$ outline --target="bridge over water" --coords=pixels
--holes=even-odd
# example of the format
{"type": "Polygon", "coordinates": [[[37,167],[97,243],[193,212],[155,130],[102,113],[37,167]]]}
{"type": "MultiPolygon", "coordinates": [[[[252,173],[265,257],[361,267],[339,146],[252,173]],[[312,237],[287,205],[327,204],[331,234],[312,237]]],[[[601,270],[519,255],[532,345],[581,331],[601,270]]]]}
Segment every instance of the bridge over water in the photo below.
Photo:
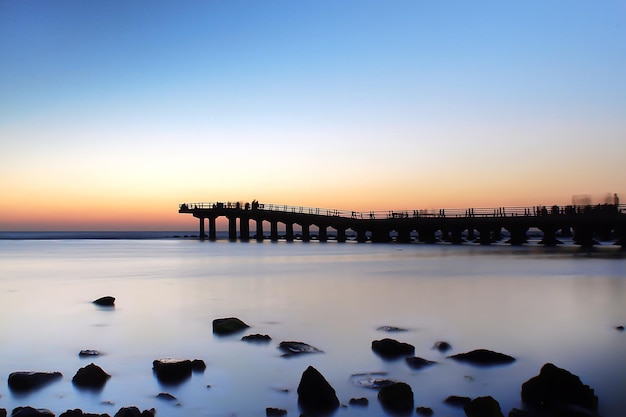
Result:
{"type": "Polygon", "coordinates": [[[576,244],[586,248],[602,242],[619,245],[626,249],[626,205],[605,204],[593,206],[551,206],[421,210],[359,212],[272,204],[261,204],[254,201],[250,203],[239,202],[185,203],[179,205],[179,213],[191,214],[199,220],[199,236],[216,241],[216,218],[223,217],[227,218],[229,240],[247,241],[251,239],[262,240],[268,238],[275,241],[280,239],[309,241],[313,239],[323,242],[332,239],[342,243],[352,239],[358,242],[398,242],[402,243],[419,242],[429,243],[446,242],[458,244],[465,242],[475,242],[486,245],[502,240],[503,231],[507,232],[507,244],[520,245],[528,242],[528,232],[532,229],[541,233],[542,238],[539,243],[548,246],[560,244],[559,237],[571,237],[576,244]],[[252,219],[255,223],[255,233],[251,235],[250,224],[252,219]],[[265,236],[264,223],[269,224],[269,236],[265,236]],[[312,227],[317,228],[317,234],[312,233],[312,227]],[[208,218],[208,230],[204,226],[208,218]]]}

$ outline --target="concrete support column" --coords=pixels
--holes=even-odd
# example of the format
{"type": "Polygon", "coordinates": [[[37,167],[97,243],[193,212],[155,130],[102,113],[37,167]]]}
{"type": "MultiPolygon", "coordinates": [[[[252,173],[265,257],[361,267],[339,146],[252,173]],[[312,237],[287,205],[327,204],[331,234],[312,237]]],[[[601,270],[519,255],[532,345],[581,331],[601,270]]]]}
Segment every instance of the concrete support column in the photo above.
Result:
{"type": "Polygon", "coordinates": [[[237,218],[235,217],[230,217],[228,218],[229,228],[229,240],[234,241],[237,239],[236,228],[236,222],[237,218]]]}
{"type": "Polygon", "coordinates": [[[465,241],[464,240],[462,236],[463,229],[462,226],[460,227],[455,227],[450,230],[450,234],[449,238],[451,243],[456,245],[461,244],[465,241]]]}
{"type": "Polygon", "coordinates": [[[410,230],[406,229],[401,229],[399,230],[398,231],[397,242],[402,243],[411,243],[410,230]]]}
{"type": "Polygon", "coordinates": [[[216,218],[214,217],[210,217],[209,220],[209,238],[211,241],[215,241],[216,239],[216,218]]]}
{"type": "Polygon", "coordinates": [[[491,227],[487,226],[481,226],[483,227],[478,227],[479,237],[478,242],[479,240],[480,245],[489,245],[494,242],[493,241],[492,236],[492,231],[491,227]]]}
{"type": "Polygon", "coordinates": [[[327,231],[327,227],[325,226],[319,226],[319,230],[318,239],[320,242],[327,242],[328,238],[327,231]]]}
{"type": "Polygon", "coordinates": [[[538,243],[547,246],[555,246],[562,243],[556,238],[556,234],[559,228],[554,226],[543,226],[538,228],[543,232],[543,239],[538,243]]]}
{"type": "Polygon", "coordinates": [[[576,244],[584,248],[591,248],[597,243],[594,239],[594,231],[592,226],[586,225],[577,225],[573,227],[574,232],[573,239],[576,244]]]}
{"type": "Polygon", "coordinates": [[[420,242],[433,244],[437,242],[437,240],[435,236],[435,229],[428,227],[423,227],[418,229],[418,239],[420,242]]]}
{"type": "Polygon", "coordinates": [[[366,230],[362,229],[358,229],[360,230],[357,230],[357,242],[361,243],[365,243],[367,241],[367,237],[366,230]]]}
{"type": "Polygon", "coordinates": [[[519,246],[527,243],[527,236],[526,234],[529,228],[526,226],[510,226],[506,227],[509,232],[511,236],[509,240],[505,242],[515,246],[519,246]]]}
{"type": "Polygon", "coordinates": [[[270,239],[273,241],[277,241],[279,237],[278,234],[278,223],[276,220],[272,220],[270,223],[271,227],[270,235],[270,239]]]}
{"type": "Polygon", "coordinates": [[[249,223],[249,218],[247,217],[243,217],[241,218],[240,219],[240,239],[243,241],[248,241],[250,236],[249,223]]]}
{"type": "Polygon", "coordinates": [[[372,230],[372,241],[378,243],[385,243],[390,241],[391,239],[389,235],[389,231],[383,228],[379,228],[372,230]]]}
{"type": "Polygon", "coordinates": [[[305,242],[309,242],[310,240],[310,225],[306,224],[303,224],[302,227],[302,241],[305,242]]]}
{"type": "Polygon", "coordinates": [[[293,223],[289,222],[287,223],[286,224],[286,240],[290,242],[294,240],[294,234],[293,227],[293,223]]]}
{"type": "Polygon", "coordinates": [[[262,241],[264,238],[263,224],[263,220],[262,219],[258,219],[257,221],[256,219],[256,240],[258,241],[262,241]]]}
{"type": "Polygon", "coordinates": [[[200,239],[204,239],[205,237],[205,220],[203,217],[199,217],[199,235],[200,239]]]}
{"type": "Polygon", "coordinates": [[[341,243],[346,242],[347,238],[346,237],[346,230],[341,228],[338,228],[337,231],[337,241],[341,243]]]}

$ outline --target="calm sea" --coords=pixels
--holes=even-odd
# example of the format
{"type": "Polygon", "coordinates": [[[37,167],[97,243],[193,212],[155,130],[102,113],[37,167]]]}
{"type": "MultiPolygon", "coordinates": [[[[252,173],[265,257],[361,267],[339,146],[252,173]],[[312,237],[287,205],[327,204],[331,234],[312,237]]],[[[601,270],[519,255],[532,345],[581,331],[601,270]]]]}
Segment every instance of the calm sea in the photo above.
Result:
{"type": "Polygon", "coordinates": [[[0,234],[0,379],[15,371],[61,371],[64,378],[26,396],[10,392],[6,383],[0,386],[0,408],[11,410],[20,404],[49,409],[58,414],[72,408],[113,415],[121,406],[155,407],[159,416],[264,416],[266,406],[286,409],[291,417],[299,415],[296,390],[303,371],[310,365],[319,370],[335,389],[343,405],[356,396],[370,399],[369,407],[344,406],[336,411],[335,416],[386,416],[376,398],[377,392],[354,383],[354,373],[385,372],[387,378],[407,382],[413,389],[416,405],[432,407],[438,416],[464,416],[463,410],[441,403],[449,395],[476,397],[490,395],[499,401],[505,416],[512,407],[522,407],[519,387],[549,361],[572,372],[597,391],[602,416],[620,416],[626,408],[626,334],[614,327],[626,324],[626,260],[613,248],[587,253],[570,246],[547,250],[534,244],[518,248],[505,246],[334,243],[201,241],[183,237],[185,233],[168,232],[151,234],[0,234]],[[162,386],[152,373],[152,360],[168,357],[205,360],[208,369],[177,386],[162,386]],[[387,337],[415,345],[416,355],[439,363],[426,369],[414,371],[402,360],[385,361],[371,351],[372,341],[387,337]],[[485,348],[515,356],[514,364],[482,368],[455,362],[431,347],[440,339],[453,345],[450,354],[485,348]],[[113,376],[99,392],[77,390],[70,381],[78,369],[93,361],[113,376]],[[224,338],[211,334],[212,319],[237,316],[252,327],[245,332],[224,338]],[[301,341],[322,349],[323,353],[284,358],[276,347],[280,341],[301,341]],[[269,334],[273,340],[267,344],[242,343],[241,336],[253,333],[269,334]],[[97,308],[91,301],[106,294],[116,297],[115,309],[97,308]],[[104,355],[90,360],[77,357],[81,349],[98,349],[104,355]],[[407,331],[390,334],[377,329],[381,326],[398,326],[407,331]],[[178,398],[173,403],[154,398],[163,391],[178,398]]]}

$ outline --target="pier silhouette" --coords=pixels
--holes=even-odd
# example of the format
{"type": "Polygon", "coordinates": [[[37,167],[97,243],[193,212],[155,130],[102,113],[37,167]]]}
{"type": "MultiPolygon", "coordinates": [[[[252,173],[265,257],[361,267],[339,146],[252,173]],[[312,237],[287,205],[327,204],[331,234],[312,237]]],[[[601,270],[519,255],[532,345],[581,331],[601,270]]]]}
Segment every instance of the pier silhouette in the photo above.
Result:
{"type": "Polygon", "coordinates": [[[503,240],[503,235],[507,235],[506,243],[513,245],[522,245],[528,242],[528,232],[532,229],[541,234],[540,245],[553,246],[560,244],[559,237],[571,238],[576,245],[591,247],[602,241],[626,248],[626,206],[618,204],[518,207],[388,211],[359,212],[285,205],[265,204],[251,202],[184,203],[179,205],[179,213],[190,214],[199,219],[199,237],[213,240],[217,239],[216,220],[219,216],[228,219],[228,238],[233,241],[262,240],[268,238],[274,242],[280,239],[310,241],[314,239],[324,242],[329,240],[384,243],[391,242],[407,243],[416,242],[430,243],[445,242],[456,244],[475,242],[486,245],[503,240]],[[250,221],[255,221],[255,233],[251,236],[250,221]],[[265,236],[264,223],[269,223],[269,236],[265,236]],[[312,234],[311,227],[317,227],[317,234],[312,234]],[[284,232],[279,235],[279,224],[284,232]],[[208,231],[204,226],[208,218],[208,231]],[[293,232],[296,226],[301,233],[293,232]]]}

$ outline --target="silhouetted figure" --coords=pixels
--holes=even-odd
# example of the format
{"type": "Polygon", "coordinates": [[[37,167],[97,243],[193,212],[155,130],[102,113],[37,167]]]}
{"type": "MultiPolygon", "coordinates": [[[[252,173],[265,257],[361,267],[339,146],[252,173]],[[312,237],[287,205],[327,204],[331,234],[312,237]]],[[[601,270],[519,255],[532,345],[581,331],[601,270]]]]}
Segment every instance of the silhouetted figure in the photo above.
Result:
{"type": "Polygon", "coordinates": [[[614,193],[613,198],[613,204],[617,207],[618,207],[620,202],[619,199],[618,194],[616,193],[614,193]]]}

